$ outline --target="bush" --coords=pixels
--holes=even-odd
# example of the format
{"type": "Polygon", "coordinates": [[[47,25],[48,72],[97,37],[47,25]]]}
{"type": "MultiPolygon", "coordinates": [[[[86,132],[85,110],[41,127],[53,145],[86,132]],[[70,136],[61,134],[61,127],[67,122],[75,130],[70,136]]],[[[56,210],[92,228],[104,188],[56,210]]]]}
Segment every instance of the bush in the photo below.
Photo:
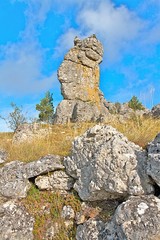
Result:
{"type": "Polygon", "coordinates": [[[128,106],[134,110],[134,111],[139,110],[144,110],[144,107],[141,102],[140,102],[136,96],[133,96],[129,102],[128,101],[128,106]]]}

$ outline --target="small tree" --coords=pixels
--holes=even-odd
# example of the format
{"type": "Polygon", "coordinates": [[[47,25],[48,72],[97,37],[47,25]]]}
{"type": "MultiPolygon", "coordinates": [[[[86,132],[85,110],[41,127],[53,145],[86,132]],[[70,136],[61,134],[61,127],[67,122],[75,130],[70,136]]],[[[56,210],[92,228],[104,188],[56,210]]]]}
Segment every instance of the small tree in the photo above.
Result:
{"type": "Polygon", "coordinates": [[[40,103],[36,105],[36,111],[37,109],[40,113],[39,114],[39,120],[43,122],[52,123],[53,121],[54,113],[53,98],[53,94],[48,91],[49,92],[46,92],[45,96],[40,102],[40,103]]]}
{"type": "Polygon", "coordinates": [[[144,110],[144,106],[142,104],[138,99],[136,96],[133,96],[129,102],[128,101],[128,106],[131,108],[135,111],[136,110],[144,110]]]}
{"type": "Polygon", "coordinates": [[[20,125],[26,122],[26,118],[23,113],[22,107],[19,107],[14,103],[12,101],[11,106],[13,109],[14,110],[10,113],[9,113],[8,117],[4,117],[0,116],[0,118],[1,118],[7,123],[8,127],[14,131],[15,132],[19,126],[20,125]]]}

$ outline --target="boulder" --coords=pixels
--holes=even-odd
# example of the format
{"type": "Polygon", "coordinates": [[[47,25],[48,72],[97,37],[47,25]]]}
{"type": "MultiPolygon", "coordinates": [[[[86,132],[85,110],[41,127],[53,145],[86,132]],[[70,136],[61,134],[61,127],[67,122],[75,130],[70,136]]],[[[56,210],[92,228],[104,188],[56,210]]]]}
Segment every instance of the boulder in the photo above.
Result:
{"type": "Polygon", "coordinates": [[[81,137],[77,137],[73,143],[72,151],[70,156],[64,159],[64,163],[66,170],[76,181],[74,185],[74,188],[78,193],[81,199],[85,201],[90,201],[125,198],[130,195],[139,195],[152,193],[154,190],[149,178],[146,173],[147,156],[145,151],[144,151],[138,146],[131,142],[114,128],[110,126],[103,126],[97,125],[85,132],[81,137]]]}
{"type": "Polygon", "coordinates": [[[147,171],[148,174],[156,183],[160,188],[160,132],[153,141],[149,143],[147,148],[148,152],[147,171]]]}
{"type": "Polygon", "coordinates": [[[105,230],[102,231],[98,239],[107,240],[156,240],[160,239],[160,199],[152,195],[146,196],[137,196],[131,197],[125,202],[120,205],[117,209],[111,221],[106,223],[105,230]]]}
{"type": "Polygon", "coordinates": [[[15,132],[13,138],[12,142],[15,144],[17,144],[25,142],[30,142],[34,140],[35,139],[39,138],[43,138],[49,135],[52,131],[52,130],[51,126],[43,127],[42,124],[38,123],[34,123],[30,124],[29,123],[25,123],[25,124],[20,125],[15,132]]]}
{"type": "Polygon", "coordinates": [[[10,198],[21,198],[26,197],[28,191],[30,187],[30,183],[29,183],[28,179],[33,178],[39,175],[40,174],[44,174],[50,171],[58,170],[60,169],[64,169],[64,167],[61,163],[61,157],[52,155],[48,155],[36,161],[24,164],[24,163],[19,161],[15,161],[8,163],[0,169],[0,196],[10,198]]]}
{"type": "Polygon", "coordinates": [[[103,102],[102,92],[99,89],[99,65],[102,60],[103,53],[103,49],[102,45],[95,35],[93,35],[83,40],[81,40],[76,37],[74,41],[74,46],[65,56],[64,60],[61,65],[58,71],[58,78],[61,84],[61,92],[64,98],[64,100],[58,105],[55,116],[54,123],[60,124],[65,123],[69,121],[74,122],[99,121],[105,116],[109,113],[103,102]]]}
{"type": "Polygon", "coordinates": [[[14,201],[9,201],[1,205],[0,206],[0,239],[2,240],[33,240],[33,232],[34,218],[28,213],[24,207],[14,201]]]}
{"type": "Polygon", "coordinates": [[[73,189],[74,179],[72,178],[67,174],[63,171],[54,171],[54,172],[48,175],[39,176],[35,179],[35,183],[40,190],[64,190],[68,191],[71,190],[72,187],[73,189]]]}

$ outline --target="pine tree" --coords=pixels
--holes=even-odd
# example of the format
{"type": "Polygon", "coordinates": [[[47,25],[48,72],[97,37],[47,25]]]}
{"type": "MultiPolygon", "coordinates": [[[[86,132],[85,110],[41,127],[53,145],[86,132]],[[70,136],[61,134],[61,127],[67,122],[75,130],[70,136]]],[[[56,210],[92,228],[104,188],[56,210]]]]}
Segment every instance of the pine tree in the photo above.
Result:
{"type": "Polygon", "coordinates": [[[144,106],[142,104],[138,99],[136,96],[133,96],[129,102],[128,101],[128,106],[134,110],[144,110],[144,106]]]}
{"type": "Polygon", "coordinates": [[[53,122],[54,112],[53,98],[53,94],[48,91],[47,93],[46,91],[45,97],[41,100],[39,104],[36,105],[36,111],[37,109],[40,113],[39,114],[39,120],[43,122],[51,123],[53,122]]]}

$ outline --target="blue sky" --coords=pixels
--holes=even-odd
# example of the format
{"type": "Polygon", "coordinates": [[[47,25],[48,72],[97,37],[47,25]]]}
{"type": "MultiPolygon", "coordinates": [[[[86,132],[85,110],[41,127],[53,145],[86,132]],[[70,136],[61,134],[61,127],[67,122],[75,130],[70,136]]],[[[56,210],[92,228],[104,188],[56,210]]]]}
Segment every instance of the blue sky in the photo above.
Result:
{"type": "MultiPolygon", "coordinates": [[[[105,53],[103,61],[101,65],[101,72],[100,87],[108,101],[116,102],[118,101],[122,103],[128,101],[134,94],[149,108],[156,104],[160,103],[160,4],[160,0],[136,0],[132,1],[128,0],[67,0],[63,1],[57,0],[0,0],[0,96],[0,115],[6,116],[11,110],[10,103],[14,102],[19,106],[23,106],[24,110],[32,118],[38,114],[35,110],[35,106],[49,89],[54,94],[54,104],[57,105],[61,100],[60,86],[57,77],[57,70],[63,59],[64,55],[69,48],[73,46],[73,40],[76,35],[82,38],[95,33],[103,44],[105,53]]],[[[0,119],[0,131],[6,131],[7,127],[4,122],[0,119]]]]}

